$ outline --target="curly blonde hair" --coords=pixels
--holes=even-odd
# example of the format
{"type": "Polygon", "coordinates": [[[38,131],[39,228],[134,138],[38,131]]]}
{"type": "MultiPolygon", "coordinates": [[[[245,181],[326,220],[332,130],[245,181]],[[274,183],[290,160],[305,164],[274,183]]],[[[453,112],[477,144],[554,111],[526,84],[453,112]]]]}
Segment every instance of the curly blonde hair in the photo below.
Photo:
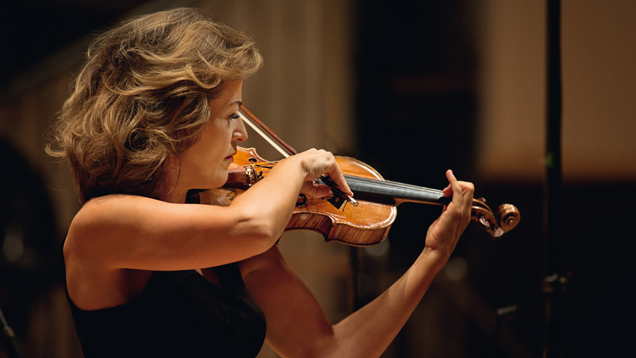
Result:
{"type": "Polygon", "coordinates": [[[69,161],[82,203],[94,197],[115,193],[127,193],[157,198],[163,189],[161,179],[169,157],[181,154],[199,138],[199,133],[210,117],[209,100],[215,98],[225,82],[244,78],[256,72],[262,64],[262,59],[251,38],[192,9],[183,8],[146,15],[126,21],[100,36],[89,48],[86,63],[76,79],[71,95],[64,104],[57,123],[52,129],[52,142],[46,148],[48,154],[57,157],[66,157],[69,161]]]}

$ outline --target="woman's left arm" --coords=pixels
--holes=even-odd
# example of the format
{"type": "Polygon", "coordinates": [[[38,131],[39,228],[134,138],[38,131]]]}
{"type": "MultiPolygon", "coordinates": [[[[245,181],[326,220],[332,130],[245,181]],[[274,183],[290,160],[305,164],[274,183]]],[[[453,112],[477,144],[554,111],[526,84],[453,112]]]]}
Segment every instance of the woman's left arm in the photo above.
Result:
{"type": "Polygon", "coordinates": [[[273,247],[265,253],[242,262],[241,267],[245,282],[263,310],[267,321],[267,340],[271,347],[284,357],[377,357],[381,355],[403,326],[427,290],[436,274],[443,268],[469,221],[474,189],[471,183],[458,182],[450,171],[446,173],[450,184],[444,191],[453,198],[441,215],[430,227],[427,233],[425,248],[417,260],[402,277],[376,299],[335,325],[331,324],[310,291],[285,262],[277,248],[273,247]]]}

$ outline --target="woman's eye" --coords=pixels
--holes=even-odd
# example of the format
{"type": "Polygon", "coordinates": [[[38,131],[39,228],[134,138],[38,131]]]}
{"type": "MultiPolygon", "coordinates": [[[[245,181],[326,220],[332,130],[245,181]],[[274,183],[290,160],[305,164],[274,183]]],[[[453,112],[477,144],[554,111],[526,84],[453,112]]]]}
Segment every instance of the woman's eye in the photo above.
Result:
{"type": "Polygon", "coordinates": [[[239,119],[240,117],[241,116],[237,113],[234,113],[228,117],[232,120],[239,119]]]}

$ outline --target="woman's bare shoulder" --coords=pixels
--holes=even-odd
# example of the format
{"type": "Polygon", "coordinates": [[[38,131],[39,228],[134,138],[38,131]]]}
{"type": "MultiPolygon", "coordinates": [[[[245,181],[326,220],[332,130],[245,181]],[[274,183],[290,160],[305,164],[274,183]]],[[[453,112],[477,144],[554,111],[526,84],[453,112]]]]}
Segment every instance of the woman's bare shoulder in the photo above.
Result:
{"type": "Polygon", "coordinates": [[[143,207],[147,207],[157,205],[161,205],[161,201],[141,196],[122,194],[114,194],[93,198],[86,202],[75,216],[74,223],[76,220],[80,223],[98,223],[103,220],[112,220],[112,217],[122,216],[126,217],[132,214],[134,215],[135,211],[143,207]]]}
{"type": "Polygon", "coordinates": [[[128,301],[143,285],[131,285],[135,278],[144,275],[149,276],[144,271],[134,270],[121,270],[113,266],[111,262],[119,250],[116,241],[117,237],[122,235],[123,231],[117,228],[122,226],[127,216],[134,215],[136,202],[145,201],[152,199],[129,195],[110,195],[92,199],[83,205],[71,223],[63,249],[68,291],[71,298],[78,307],[89,310],[115,306],[128,301]]]}
{"type": "Polygon", "coordinates": [[[116,231],[118,227],[123,225],[135,216],[135,207],[137,207],[139,201],[152,200],[138,196],[117,194],[94,198],[85,203],[76,214],[70,225],[64,247],[65,252],[75,248],[85,247],[98,238],[108,235],[109,232],[116,231]]]}
{"type": "Polygon", "coordinates": [[[159,205],[160,201],[139,196],[119,194],[115,194],[94,198],[85,203],[77,213],[70,224],[68,236],[67,240],[79,237],[91,236],[117,229],[118,227],[127,225],[138,220],[144,207],[148,210],[154,205],[159,205]],[[86,231],[92,235],[85,235],[86,231]]]}

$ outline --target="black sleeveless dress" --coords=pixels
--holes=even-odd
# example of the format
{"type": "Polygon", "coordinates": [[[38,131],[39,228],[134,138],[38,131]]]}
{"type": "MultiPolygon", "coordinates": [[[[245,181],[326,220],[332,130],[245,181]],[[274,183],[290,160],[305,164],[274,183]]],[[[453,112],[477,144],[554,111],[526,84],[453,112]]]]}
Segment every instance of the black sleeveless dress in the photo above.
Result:
{"type": "Polygon", "coordinates": [[[193,270],[154,273],[143,293],[124,305],[92,311],[81,310],[68,298],[85,358],[112,357],[255,357],[261,349],[265,337],[266,325],[262,311],[244,284],[238,265],[235,263],[215,268],[221,282],[220,286],[215,285],[193,270]]]}

